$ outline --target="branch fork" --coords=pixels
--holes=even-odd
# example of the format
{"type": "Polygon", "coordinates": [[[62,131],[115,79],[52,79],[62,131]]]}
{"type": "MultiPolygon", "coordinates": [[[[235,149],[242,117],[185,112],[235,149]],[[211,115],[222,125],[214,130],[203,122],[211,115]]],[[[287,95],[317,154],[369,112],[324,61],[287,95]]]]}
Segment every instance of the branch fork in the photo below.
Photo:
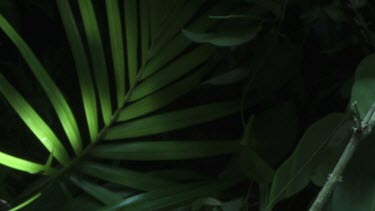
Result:
{"type": "Polygon", "coordinates": [[[363,120],[362,119],[356,102],[354,102],[352,108],[354,119],[355,125],[352,136],[343,153],[331,174],[329,174],[328,179],[315,200],[310,209],[310,211],[321,211],[324,207],[325,204],[331,195],[334,189],[335,185],[339,182],[343,182],[342,174],[352,157],[358,146],[360,142],[368,136],[371,132],[372,127],[374,127],[375,119],[375,101],[370,108],[363,120]]]}

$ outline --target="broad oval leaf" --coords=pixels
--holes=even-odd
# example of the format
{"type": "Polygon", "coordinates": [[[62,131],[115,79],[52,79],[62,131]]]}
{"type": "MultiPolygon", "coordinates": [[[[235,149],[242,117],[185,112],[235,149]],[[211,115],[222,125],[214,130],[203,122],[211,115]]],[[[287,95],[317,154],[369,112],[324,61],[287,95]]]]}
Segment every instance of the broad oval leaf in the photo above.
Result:
{"type": "Polygon", "coordinates": [[[375,86],[375,74],[374,70],[375,66],[375,54],[371,54],[363,59],[358,66],[356,70],[355,81],[352,88],[351,103],[357,102],[358,107],[360,114],[364,116],[375,100],[375,92],[374,94],[375,86]]]}
{"type": "Polygon", "coordinates": [[[249,29],[245,31],[232,32],[228,32],[206,33],[197,33],[185,30],[183,30],[184,35],[191,40],[198,43],[208,43],[217,46],[223,47],[238,46],[250,41],[255,38],[257,34],[261,29],[261,25],[260,24],[253,26],[249,26],[249,29]]]}
{"type": "Polygon", "coordinates": [[[337,125],[342,119],[343,115],[338,113],[334,113],[326,116],[316,122],[308,128],[297,147],[289,158],[277,169],[271,188],[269,200],[266,210],[272,210],[273,206],[280,200],[290,197],[303,189],[309,183],[313,168],[314,160],[318,154],[337,125]]]}

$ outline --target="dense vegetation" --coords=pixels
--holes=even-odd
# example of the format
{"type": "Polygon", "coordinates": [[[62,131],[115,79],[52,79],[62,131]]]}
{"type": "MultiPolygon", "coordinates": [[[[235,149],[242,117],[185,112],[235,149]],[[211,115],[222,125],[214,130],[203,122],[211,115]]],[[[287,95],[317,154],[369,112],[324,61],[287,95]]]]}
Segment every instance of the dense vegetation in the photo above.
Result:
{"type": "MultiPolygon", "coordinates": [[[[223,210],[307,210],[329,176],[353,133],[353,103],[357,101],[357,109],[354,115],[364,117],[375,100],[375,56],[372,52],[375,46],[375,4],[365,0],[323,0],[319,1],[273,0],[123,0],[55,0],[0,0],[0,131],[2,135],[0,142],[0,210],[7,210],[10,205],[15,210],[174,210],[178,211],[223,210]]],[[[374,210],[375,166],[372,157],[375,143],[371,135],[361,143],[328,201],[325,210],[335,211],[356,210],[374,210]]]]}

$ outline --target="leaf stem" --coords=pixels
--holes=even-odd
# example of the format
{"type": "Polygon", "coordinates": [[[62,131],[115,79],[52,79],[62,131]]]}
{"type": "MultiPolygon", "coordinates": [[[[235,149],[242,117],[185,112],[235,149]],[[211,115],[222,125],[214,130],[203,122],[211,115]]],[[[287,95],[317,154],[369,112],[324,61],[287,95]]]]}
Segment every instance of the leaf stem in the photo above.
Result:
{"type": "Polygon", "coordinates": [[[363,140],[371,133],[371,128],[374,126],[371,120],[374,116],[375,106],[375,102],[369,110],[362,122],[363,128],[362,130],[358,130],[358,128],[354,128],[352,136],[343,153],[331,174],[329,174],[328,178],[325,184],[319,193],[309,211],[319,211],[323,209],[325,204],[333,192],[334,188],[337,183],[342,181],[342,175],[346,167],[351,159],[359,144],[363,140]]]}

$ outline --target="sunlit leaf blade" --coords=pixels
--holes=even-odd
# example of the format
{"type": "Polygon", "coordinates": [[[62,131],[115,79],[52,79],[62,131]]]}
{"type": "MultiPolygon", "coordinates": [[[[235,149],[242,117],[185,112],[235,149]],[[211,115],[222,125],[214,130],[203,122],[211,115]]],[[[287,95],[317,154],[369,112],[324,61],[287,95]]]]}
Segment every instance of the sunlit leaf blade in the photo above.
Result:
{"type": "Polygon", "coordinates": [[[94,141],[96,136],[98,132],[98,122],[97,107],[95,91],[93,80],[90,72],[90,68],[89,63],[79,31],[70,6],[69,1],[62,0],[58,0],[57,4],[62,21],[65,28],[66,33],[72,52],[74,61],[77,69],[77,73],[82,96],[83,104],[89,131],[91,141],[94,141]]]}
{"type": "MultiPolygon", "coordinates": [[[[66,100],[61,92],[38,59],[30,48],[9,23],[0,13],[0,27],[14,44],[17,48],[28,65],[36,78],[42,87],[52,104],[57,114],[65,132],[76,154],[80,153],[82,146],[81,139],[78,126],[74,116],[66,100]]],[[[61,156],[59,161],[63,161],[61,156]]]]}
{"type": "Polygon", "coordinates": [[[200,197],[213,195],[218,192],[222,191],[230,187],[238,182],[236,178],[231,179],[233,180],[215,180],[208,182],[199,182],[181,185],[170,186],[165,188],[161,190],[154,191],[147,193],[140,194],[126,199],[120,203],[114,206],[103,209],[104,210],[110,210],[117,209],[115,210],[134,211],[143,211],[166,210],[170,210],[171,207],[200,197]]]}
{"type": "Polygon", "coordinates": [[[148,191],[162,188],[174,184],[163,179],[159,179],[143,173],[131,170],[118,168],[116,167],[90,162],[84,162],[79,166],[79,170],[83,173],[91,176],[97,178],[110,182],[123,185],[127,187],[133,188],[139,190],[146,190],[148,191]]]}
{"type": "Polygon", "coordinates": [[[61,164],[67,164],[69,161],[69,156],[67,152],[64,147],[54,133],[50,128],[45,122],[28,103],[12,85],[8,82],[2,74],[0,74],[0,91],[4,96],[13,108],[29,128],[46,148],[51,154],[52,152],[54,156],[61,164]]]}
{"type": "Polygon", "coordinates": [[[74,184],[99,201],[106,205],[110,205],[115,203],[121,201],[122,197],[119,195],[107,189],[102,186],[88,181],[83,179],[80,177],[72,176],[70,179],[74,184]]]}
{"type": "Polygon", "coordinates": [[[94,157],[117,160],[141,160],[145,161],[160,160],[173,160],[190,159],[214,156],[228,154],[236,152],[240,148],[239,141],[233,140],[229,141],[152,141],[138,142],[114,144],[99,145],[89,153],[94,157]]]}
{"type": "Polygon", "coordinates": [[[23,159],[17,157],[1,152],[0,153],[0,164],[4,165],[11,168],[22,171],[32,174],[34,174],[42,172],[43,174],[50,175],[54,172],[53,171],[50,167],[50,171],[45,171],[47,170],[44,165],[43,165],[33,162],[23,159]]]}
{"type": "Polygon", "coordinates": [[[365,115],[368,111],[372,105],[375,99],[375,95],[374,91],[375,85],[375,75],[373,69],[375,65],[375,54],[370,54],[364,58],[356,68],[355,79],[354,83],[352,87],[351,96],[351,103],[357,102],[358,109],[361,115],[365,115]]]}
{"type": "Polygon", "coordinates": [[[161,48],[167,44],[178,32],[179,34],[181,29],[185,24],[186,22],[190,20],[190,19],[197,11],[205,1],[197,0],[191,0],[187,2],[183,5],[182,9],[174,10],[174,14],[173,12],[167,19],[167,22],[161,30],[160,36],[156,39],[155,43],[150,50],[151,57],[152,56],[157,52],[159,52],[161,48]]]}
{"type": "Polygon", "coordinates": [[[183,30],[184,35],[187,37],[191,40],[198,43],[208,43],[216,46],[223,47],[238,46],[250,41],[255,38],[255,37],[260,30],[261,29],[261,25],[255,25],[257,26],[248,27],[250,28],[245,30],[247,31],[230,32],[202,33],[197,33],[185,30],[183,30]]]}
{"type": "Polygon", "coordinates": [[[213,51],[213,49],[207,46],[201,46],[183,55],[173,62],[155,74],[139,84],[133,91],[131,97],[129,101],[134,101],[154,92],[177,79],[193,70],[209,58],[213,51]]]}
{"type": "Polygon", "coordinates": [[[149,0],[140,0],[140,23],[141,49],[141,63],[142,65],[146,63],[147,58],[150,44],[150,17],[149,0]]]}
{"type": "Polygon", "coordinates": [[[15,211],[20,210],[25,207],[27,206],[36,200],[41,196],[42,196],[42,193],[38,193],[28,199],[22,203],[11,209],[9,210],[11,211],[15,211]]]}
{"type": "Polygon", "coordinates": [[[124,50],[123,39],[121,19],[119,5],[119,0],[106,0],[106,5],[108,21],[109,30],[112,52],[112,57],[116,83],[117,104],[119,108],[124,102],[125,92],[125,61],[124,50]]]}
{"type": "Polygon", "coordinates": [[[119,116],[118,121],[124,121],[147,114],[163,107],[169,104],[190,91],[198,85],[203,77],[206,75],[212,65],[210,64],[205,64],[195,72],[176,82],[167,87],[164,88],[153,94],[146,97],[127,106],[120,112],[119,116]]]}
{"type": "Polygon", "coordinates": [[[138,17],[137,0],[128,0],[124,2],[125,19],[126,37],[127,46],[128,66],[128,75],[130,86],[131,87],[133,87],[136,81],[137,76],[138,64],[138,17]]]}
{"type": "Polygon", "coordinates": [[[151,135],[176,130],[211,121],[218,119],[231,114],[239,110],[239,106],[234,102],[224,102],[222,103],[218,103],[208,104],[170,112],[156,115],[133,121],[122,123],[113,127],[109,129],[105,135],[104,140],[112,140],[151,135]]]}
{"type": "Polygon", "coordinates": [[[89,48],[91,57],[92,65],[96,82],[103,119],[105,124],[108,125],[110,121],[112,114],[110,91],[108,76],[107,66],[105,58],[103,46],[101,38],[100,32],[96,18],[94,9],[91,0],[86,0],[84,1],[78,1],[79,6],[82,17],[89,48]]]}

